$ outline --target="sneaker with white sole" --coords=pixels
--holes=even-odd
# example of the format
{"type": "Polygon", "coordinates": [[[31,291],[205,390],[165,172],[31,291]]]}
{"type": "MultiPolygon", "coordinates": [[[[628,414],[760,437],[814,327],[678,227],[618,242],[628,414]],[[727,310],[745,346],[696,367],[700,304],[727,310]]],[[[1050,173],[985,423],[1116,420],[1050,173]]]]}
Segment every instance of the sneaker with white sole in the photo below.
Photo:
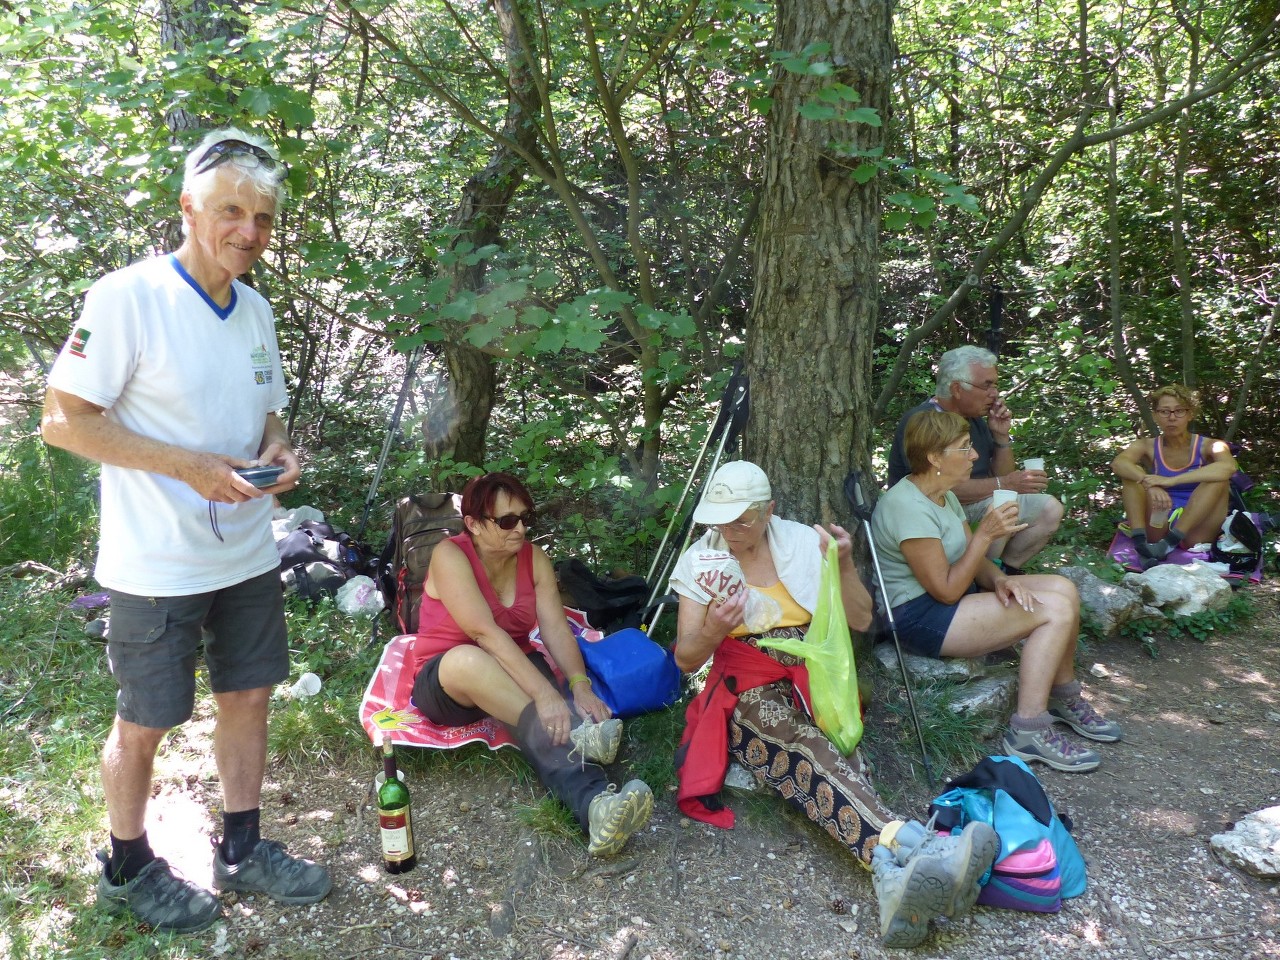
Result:
{"type": "Polygon", "coordinates": [[[128,911],[136,918],[150,925],[153,930],[189,933],[204,929],[222,917],[222,906],[213,894],[175,874],[172,868],[163,857],[152,860],[136,877],[124,884],[113,884],[107,874],[109,857],[100,851],[97,855],[103,866],[97,885],[97,904],[112,916],[128,911]]]}
{"type": "Polygon", "coordinates": [[[569,754],[570,759],[577,753],[586,762],[601,764],[610,764],[616,759],[622,736],[622,721],[615,717],[599,723],[587,720],[570,732],[570,738],[574,745],[569,754]]]}
{"type": "Polygon", "coordinates": [[[1060,771],[1085,773],[1094,770],[1100,765],[1100,757],[1096,752],[1076,745],[1053,728],[1036,731],[1016,731],[1010,727],[1004,734],[1001,746],[1006,755],[1015,756],[1027,762],[1040,762],[1060,771]]]}
{"type": "Polygon", "coordinates": [[[597,856],[608,856],[618,853],[633,834],[645,826],[652,812],[653,798],[651,790],[644,782],[637,779],[628,782],[619,790],[614,784],[593,798],[588,809],[589,834],[588,853],[597,856]]]}
{"type": "Polygon", "coordinates": [[[881,939],[885,947],[908,949],[920,945],[928,936],[930,920],[943,914],[953,897],[953,882],[945,865],[935,857],[915,855],[902,867],[889,848],[880,844],[873,850],[871,867],[873,885],[878,901],[881,939]]]}
{"type": "Polygon", "coordinates": [[[244,893],[263,893],[282,904],[307,904],[321,901],[331,890],[331,880],[326,869],[312,861],[286,854],[283,844],[277,841],[259,840],[251,854],[232,866],[226,863],[216,842],[213,869],[213,886],[220,891],[234,891],[244,893]]]}
{"type": "Polygon", "coordinates": [[[1122,731],[1118,724],[1108,720],[1099,715],[1086,700],[1078,696],[1071,700],[1049,698],[1048,711],[1055,721],[1066,723],[1079,735],[1100,742],[1115,742],[1122,739],[1122,731]]]}

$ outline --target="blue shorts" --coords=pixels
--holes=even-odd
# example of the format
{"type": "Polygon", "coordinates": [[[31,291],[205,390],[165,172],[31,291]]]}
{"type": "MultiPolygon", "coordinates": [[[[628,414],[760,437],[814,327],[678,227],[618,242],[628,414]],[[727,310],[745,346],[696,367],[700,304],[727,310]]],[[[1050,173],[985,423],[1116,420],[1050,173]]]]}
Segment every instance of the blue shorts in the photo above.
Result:
{"type": "MultiPolygon", "coordinates": [[[[960,603],[946,604],[942,603],[926,593],[893,608],[893,617],[899,640],[911,652],[917,655],[935,659],[940,658],[940,651],[947,632],[960,603]]],[[[965,595],[977,592],[976,584],[971,586],[965,595]]]]}
{"type": "Polygon", "coordinates": [[[169,597],[144,597],[112,590],[107,651],[111,671],[118,685],[117,714],[121,719],[144,727],[167,729],[188,721],[194,710],[196,661],[202,646],[212,692],[216,694],[269,687],[289,677],[289,660],[282,587],[277,569],[228,587],[207,593],[169,597]]]}

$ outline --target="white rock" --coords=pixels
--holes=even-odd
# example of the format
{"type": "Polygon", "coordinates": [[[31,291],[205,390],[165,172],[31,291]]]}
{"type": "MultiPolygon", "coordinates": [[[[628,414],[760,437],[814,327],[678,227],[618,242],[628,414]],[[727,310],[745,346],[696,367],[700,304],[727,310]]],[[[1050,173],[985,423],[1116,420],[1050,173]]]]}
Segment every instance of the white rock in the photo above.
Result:
{"type": "Polygon", "coordinates": [[[1214,835],[1211,839],[1211,848],[1220,860],[1227,865],[1264,879],[1280,878],[1280,806],[1274,806],[1246,815],[1229,833],[1214,835]]]}

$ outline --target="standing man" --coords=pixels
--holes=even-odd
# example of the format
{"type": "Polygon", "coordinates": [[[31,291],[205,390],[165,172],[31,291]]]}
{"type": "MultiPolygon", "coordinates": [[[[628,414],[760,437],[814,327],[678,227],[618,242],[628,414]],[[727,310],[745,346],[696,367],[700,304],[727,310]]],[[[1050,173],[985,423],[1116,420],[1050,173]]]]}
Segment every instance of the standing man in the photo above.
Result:
{"type": "Polygon", "coordinates": [[[969,344],[943,353],[938,363],[935,396],[905,413],[897,425],[889,459],[889,487],[911,472],[906,458],[903,438],[907,421],[916,413],[927,409],[957,413],[969,420],[971,446],[978,456],[969,479],[953,488],[971,524],[980,521],[989,508],[994,490],[1005,489],[1017,491],[1021,521],[1030,526],[1005,540],[993,541],[987,559],[1000,562],[1008,575],[1022,575],[1025,564],[1042,549],[1058,528],[1063,514],[1062,503],[1044,492],[1049,481],[1043,470],[1016,470],[1010,434],[1012,414],[999,394],[995,353],[969,344]]]}
{"type": "Polygon", "coordinates": [[[187,156],[181,198],[184,241],[178,252],[135,264],[99,279],[88,292],[81,318],[51,371],[41,430],[47,442],[101,463],[99,552],[94,576],[109,592],[112,607],[107,656],[118,687],[116,720],[104,748],[101,773],[111,828],[111,854],[99,853],[98,904],[113,914],[128,910],[155,929],[188,932],[205,928],[221,916],[221,905],[213,894],[180,877],[151,850],[144,827],[156,752],[168,729],[190,720],[194,705],[196,658],[202,649],[217,710],[214,751],[223,792],[223,838],[214,844],[213,880],[216,889],[264,893],[287,904],[313,903],[327,895],[332,884],[325,868],[287,854],[280,843],[259,837],[260,797],[266,759],[268,697],[274,685],[288,677],[288,650],[277,554],[270,527],[273,494],[295,487],[301,468],[278,412],[287,401],[271,308],[259,294],[236,280],[264,255],[282,198],[285,167],[265,141],[227,128],[210,134],[187,156]],[[235,470],[259,464],[283,468],[275,484],[259,490],[235,470]]]}

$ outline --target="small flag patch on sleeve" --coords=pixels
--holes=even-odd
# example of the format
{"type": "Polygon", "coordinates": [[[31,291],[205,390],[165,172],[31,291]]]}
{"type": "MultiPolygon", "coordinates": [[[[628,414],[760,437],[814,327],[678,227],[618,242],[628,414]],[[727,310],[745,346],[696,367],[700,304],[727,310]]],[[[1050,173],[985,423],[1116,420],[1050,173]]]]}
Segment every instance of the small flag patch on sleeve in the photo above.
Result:
{"type": "Polygon", "coordinates": [[[91,335],[91,331],[83,328],[78,328],[73,335],[69,347],[69,351],[72,355],[83,358],[86,356],[87,344],[91,335]]]}

